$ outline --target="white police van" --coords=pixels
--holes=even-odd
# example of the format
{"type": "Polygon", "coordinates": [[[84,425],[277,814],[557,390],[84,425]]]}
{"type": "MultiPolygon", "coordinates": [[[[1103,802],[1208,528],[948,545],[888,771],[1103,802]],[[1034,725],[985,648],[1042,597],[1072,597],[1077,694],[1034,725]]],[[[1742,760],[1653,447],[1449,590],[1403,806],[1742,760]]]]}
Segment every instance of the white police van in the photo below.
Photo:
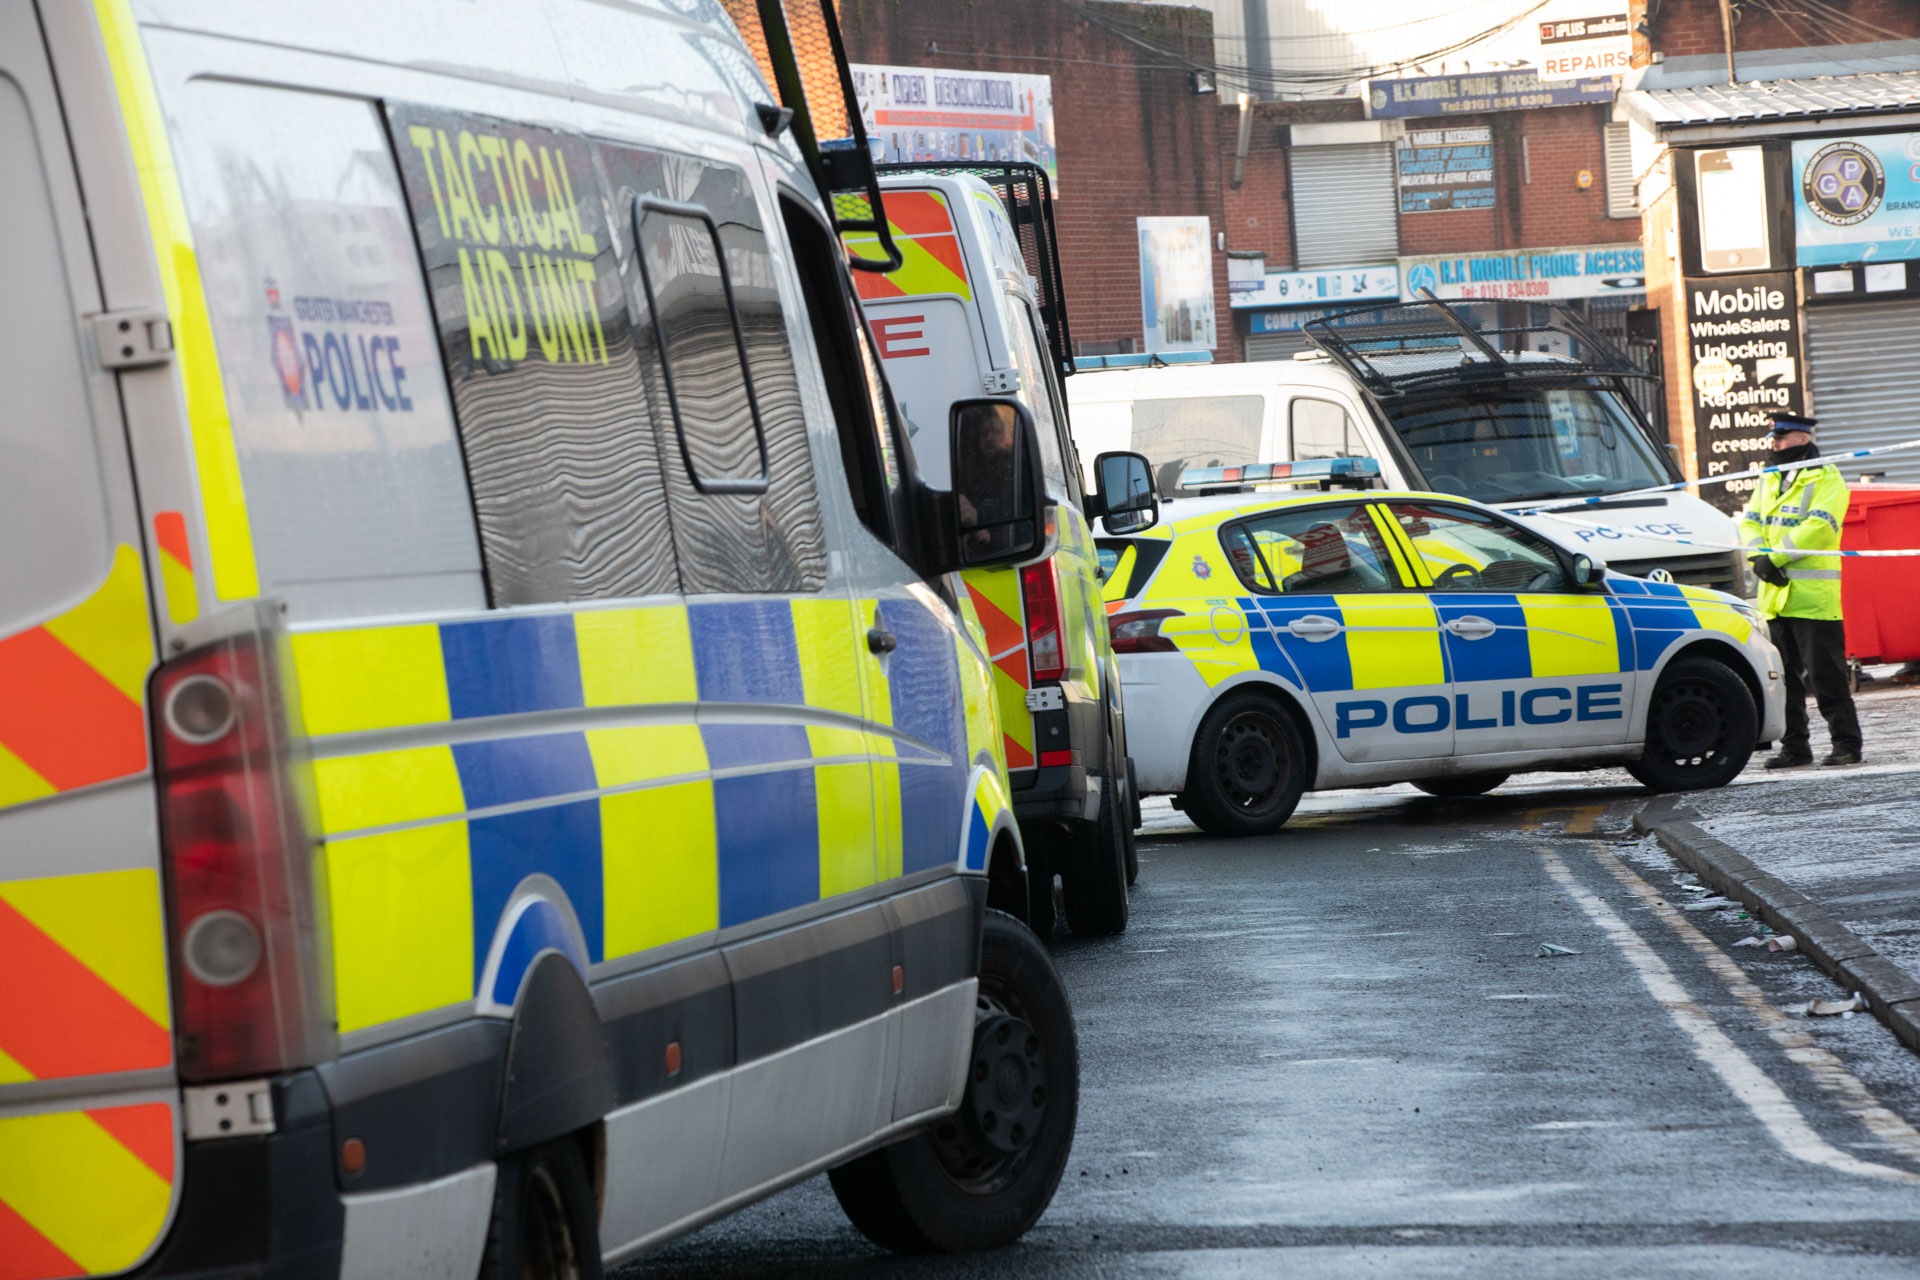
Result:
{"type": "Polygon", "coordinates": [[[1724,786],[1785,723],[1781,663],[1758,613],[1748,602],[1700,586],[1645,581],[1619,573],[1483,504],[1439,493],[1376,488],[1380,466],[1368,457],[1194,469],[1177,478],[1191,496],[1165,503],[1160,525],[1133,536],[1101,538],[1113,638],[1134,730],[1134,753],[1141,792],[1169,794],[1202,828],[1218,834],[1260,834],[1284,824],[1304,790],[1408,782],[1441,797],[1480,795],[1520,770],[1577,770],[1622,765],[1656,791],[1724,786]],[[1322,491],[1273,494],[1253,486],[1317,483],[1322,491]]]}

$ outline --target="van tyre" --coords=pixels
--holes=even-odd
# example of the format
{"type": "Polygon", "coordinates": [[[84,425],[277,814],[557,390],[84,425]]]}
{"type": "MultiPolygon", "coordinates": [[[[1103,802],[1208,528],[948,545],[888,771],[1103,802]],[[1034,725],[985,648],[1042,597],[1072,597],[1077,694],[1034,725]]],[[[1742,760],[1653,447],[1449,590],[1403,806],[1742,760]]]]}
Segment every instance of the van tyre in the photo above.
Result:
{"type": "Polygon", "coordinates": [[[1141,809],[1133,760],[1128,756],[1126,763],[1127,809],[1130,826],[1127,843],[1127,884],[1130,889],[1138,882],[1139,864],[1137,845],[1137,833],[1142,824],[1141,809]]]}
{"type": "Polygon", "coordinates": [[[1744,769],[1753,752],[1758,730],[1758,715],[1751,692],[1737,674],[1723,663],[1707,658],[1685,658],[1672,663],[1660,678],[1650,701],[1643,757],[1626,767],[1633,777],[1655,792],[1709,789],[1726,785],[1744,769]]]}
{"type": "Polygon", "coordinates": [[[1482,795],[1498,787],[1511,776],[1506,773],[1480,773],[1415,780],[1413,784],[1416,788],[1432,796],[1444,798],[1468,798],[1482,795]]]}
{"type": "Polygon", "coordinates": [[[849,1162],[828,1174],[835,1194],[854,1226],[878,1245],[905,1253],[962,1253],[1002,1247],[1023,1236],[1049,1205],[1068,1161],[1077,1119],[1078,1081],[1077,1043],[1068,999],[1046,950],[1030,930],[1006,914],[989,910],[984,924],[978,1001],[967,1088],[959,1110],[927,1131],[849,1162]]]}
{"type": "Polygon", "coordinates": [[[480,1273],[482,1280],[598,1280],[602,1276],[601,1253],[597,1232],[598,1208],[580,1142],[571,1135],[508,1155],[499,1161],[492,1219],[480,1273]]]}
{"type": "Polygon", "coordinates": [[[1133,832],[1128,823],[1132,806],[1122,803],[1118,773],[1109,771],[1104,784],[1099,815],[1094,822],[1076,824],[1069,846],[1071,862],[1062,869],[1062,904],[1071,931],[1080,936],[1111,936],[1125,931],[1129,914],[1129,853],[1134,844],[1133,832]]]}
{"type": "Polygon", "coordinates": [[[1205,831],[1216,836],[1267,835],[1282,826],[1294,811],[1309,779],[1305,744],[1293,717],[1271,698],[1250,690],[1227,695],[1209,711],[1196,734],[1180,807],[1205,831]]]}

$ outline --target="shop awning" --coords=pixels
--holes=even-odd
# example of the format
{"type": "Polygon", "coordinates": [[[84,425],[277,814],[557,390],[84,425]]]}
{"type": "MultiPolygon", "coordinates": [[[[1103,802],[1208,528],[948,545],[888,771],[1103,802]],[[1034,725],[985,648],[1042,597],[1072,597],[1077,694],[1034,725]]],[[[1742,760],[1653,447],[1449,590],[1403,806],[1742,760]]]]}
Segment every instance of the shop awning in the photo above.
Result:
{"type": "Polygon", "coordinates": [[[1904,116],[1920,123],[1920,71],[1896,71],[1725,84],[1634,90],[1621,94],[1622,106],[1638,123],[1663,135],[1668,142],[1708,141],[1757,129],[1772,134],[1804,133],[1863,118],[1875,118],[1875,125],[1901,123],[1904,116]]]}

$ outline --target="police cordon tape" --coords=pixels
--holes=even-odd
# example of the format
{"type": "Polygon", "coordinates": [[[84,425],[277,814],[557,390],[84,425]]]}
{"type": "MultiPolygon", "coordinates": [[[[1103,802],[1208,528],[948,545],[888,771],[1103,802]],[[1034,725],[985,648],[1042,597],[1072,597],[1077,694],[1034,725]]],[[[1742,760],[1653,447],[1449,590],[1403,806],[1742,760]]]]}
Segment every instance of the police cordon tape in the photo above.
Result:
{"type": "Polygon", "coordinates": [[[1621,499],[1677,491],[1699,485],[1716,484],[1778,472],[1785,472],[1836,464],[1843,461],[1920,448],[1920,438],[1912,441],[1801,460],[1789,463],[1753,468],[1745,471],[1712,476],[1626,491],[1593,495],[1570,501],[1560,501],[1514,509],[1515,514],[1554,513],[1621,499]]]}
{"type": "MultiPolygon", "coordinates": [[[[1700,541],[1679,536],[1658,534],[1638,528],[1624,529],[1590,520],[1579,519],[1555,513],[1557,519],[1627,538],[1664,541],[1709,550],[1749,552],[1753,555],[1779,554],[1797,557],[1833,556],[1858,558],[1879,557],[1920,557],[1920,549],[1828,550],[1807,550],[1783,547],[1763,548],[1732,544],[1700,541]]],[[[1523,515],[1534,512],[1518,512],[1523,515]]]]}

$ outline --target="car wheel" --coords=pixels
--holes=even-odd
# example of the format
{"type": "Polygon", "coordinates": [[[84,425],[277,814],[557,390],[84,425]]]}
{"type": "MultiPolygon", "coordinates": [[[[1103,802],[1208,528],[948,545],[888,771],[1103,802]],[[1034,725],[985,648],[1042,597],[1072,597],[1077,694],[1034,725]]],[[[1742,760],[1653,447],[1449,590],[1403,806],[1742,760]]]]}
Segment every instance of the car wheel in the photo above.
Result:
{"type": "Polygon", "coordinates": [[[927,1131],[844,1164],[829,1173],[832,1189],[852,1223],[873,1242],[903,1253],[961,1253],[1002,1247],[1024,1235],[1050,1203],[1070,1154],[1077,1119],[1078,1067],[1076,1035],[1067,996],[1047,952],[1033,933],[1005,913],[989,911],[983,932],[979,992],[967,1087],[959,1110],[927,1131]]]}
{"type": "Polygon", "coordinates": [[[1249,691],[1228,695],[1207,714],[1195,737],[1182,807],[1203,830],[1218,836],[1259,835],[1277,830],[1291,816],[1308,781],[1305,746],[1293,718],[1270,698],[1249,691]]]}
{"type": "Polygon", "coordinates": [[[1690,658],[1674,662],[1660,679],[1650,700],[1644,754],[1627,769],[1643,785],[1660,792],[1707,789],[1726,785],[1743,770],[1751,756],[1757,736],[1758,715],[1748,686],[1725,664],[1710,659],[1690,658]]]}
{"type": "Polygon", "coordinates": [[[1494,789],[1507,780],[1510,775],[1506,773],[1482,773],[1415,780],[1413,786],[1432,796],[1444,798],[1464,798],[1482,795],[1494,789]]]}
{"type": "Polygon", "coordinates": [[[566,1136],[507,1156],[499,1162],[492,1222],[480,1272],[481,1280],[600,1280],[602,1269],[595,1198],[580,1143],[566,1136]]]}
{"type": "Polygon", "coordinates": [[[1126,824],[1132,807],[1124,802],[1118,783],[1120,775],[1110,769],[1105,781],[1100,812],[1095,822],[1076,824],[1071,845],[1071,863],[1062,869],[1063,908],[1072,932],[1082,936],[1108,936],[1124,932],[1129,917],[1129,857],[1133,844],[1133,830],[1126,824]]]}

